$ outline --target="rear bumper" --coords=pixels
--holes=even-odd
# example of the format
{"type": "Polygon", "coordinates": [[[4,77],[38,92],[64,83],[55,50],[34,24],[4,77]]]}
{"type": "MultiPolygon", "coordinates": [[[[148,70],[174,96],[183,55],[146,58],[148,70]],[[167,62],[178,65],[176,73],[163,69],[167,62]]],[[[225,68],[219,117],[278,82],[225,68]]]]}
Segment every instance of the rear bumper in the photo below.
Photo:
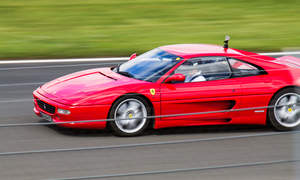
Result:
{"type": "Polygon", "coordinates": [[[45,114],[51,117],[53,123],[59,123],[63,122],[63,124],[57,124],[60,126],[72,128],[95,129],[104,129],[106,126],[106,121],[92,122],[76,123],[76,121],[84,121],[103,120],[107,119],[107,117],[110,107],[110,105],[104,105],[82,106],[70,106],[56,102],[40,94],[36,91],[33,92],[34,102],[34,111],[37,116],[42,117],[41,113],[45,114]],[[55,107],[55,111],[54,113],[50,113],[46,111],[39,107],[37,103],[37,99],[38,99],[50,105],[55,107]],[[65,115],[57,113],[57,108],[68,110],[72,113],[68,115],[65,115]]]}

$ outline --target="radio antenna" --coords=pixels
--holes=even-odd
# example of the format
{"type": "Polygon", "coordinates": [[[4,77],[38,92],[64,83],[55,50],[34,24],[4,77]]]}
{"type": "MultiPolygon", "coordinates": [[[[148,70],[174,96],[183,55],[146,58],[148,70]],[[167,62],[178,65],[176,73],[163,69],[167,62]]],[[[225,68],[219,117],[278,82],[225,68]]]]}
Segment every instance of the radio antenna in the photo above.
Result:
{"type": "Polygon", "coordinates": [[[228,42],[229,44],[230,37],[231,36],[227,35],[225,37],[224,45],[224,49],[228,49],[229,45],[228,42]]]}

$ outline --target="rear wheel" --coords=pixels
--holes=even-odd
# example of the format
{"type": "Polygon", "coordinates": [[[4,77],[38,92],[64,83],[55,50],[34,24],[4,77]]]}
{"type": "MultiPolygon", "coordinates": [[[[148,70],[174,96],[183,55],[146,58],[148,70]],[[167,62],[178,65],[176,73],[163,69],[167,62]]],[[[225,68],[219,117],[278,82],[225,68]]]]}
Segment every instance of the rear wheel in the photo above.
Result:
{"type": "Polygon", "coordinates": [[[149,105],[146,100],[138,96],[127,96],[119,99],[114,103],[111,109],[109,116],[110,119],[114,119],[115,120],[109,122],[114,134],[118,136],[135,136],[140,135],[145,131],[149,124],[150,120],[146,117],[151,115],[151,109],[149,105]]]}
{"type": "Polygon", "coordinates": [[[300,123],[300,90],[297,88],[288,88],[281,91],[275,95],[271,101],[270,106],[275,106],[271,108],[270,108],[268,112],[268,115],[270,122],[275,129],[283,131],[292,130],[299,127],[300,123]]]}

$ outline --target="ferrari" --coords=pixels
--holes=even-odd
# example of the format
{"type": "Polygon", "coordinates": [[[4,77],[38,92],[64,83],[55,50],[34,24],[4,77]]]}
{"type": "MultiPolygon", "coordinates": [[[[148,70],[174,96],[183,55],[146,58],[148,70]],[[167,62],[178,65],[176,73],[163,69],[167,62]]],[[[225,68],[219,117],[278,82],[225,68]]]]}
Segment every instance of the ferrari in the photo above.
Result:
{"type": "Polygon", "coordinates": [[[244,124],[271,125],[276,130],[284,131],[298,128],[300,123],[300,59],[289,56],[274,58],[228,47],[228,39],[223,46],[200,44],[182,44],[162,46],[149,51],[139,56],[133,54],[128,61],[115,67],[91,69],[73,73],[56,79],[41,86],[33,92],[34,102],[34,112],[39,116],[60,126],[72,128],[99,129],[109,128],[116,136],[139,136],[149,128],[161,128],[183,126],[188,126],[244,124]]]}

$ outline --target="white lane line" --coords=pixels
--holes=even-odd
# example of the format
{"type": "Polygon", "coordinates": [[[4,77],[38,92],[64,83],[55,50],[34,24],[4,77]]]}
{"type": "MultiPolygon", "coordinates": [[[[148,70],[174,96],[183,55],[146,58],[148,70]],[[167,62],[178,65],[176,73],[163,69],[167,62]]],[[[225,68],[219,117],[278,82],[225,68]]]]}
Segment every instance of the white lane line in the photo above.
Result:
{"type": "Polygon", "coordinates": [[[40,85],[45,83],[47,82],[34,82],[30,83],[12,83],[4,84],[0,84],[0,87],[4,87],[15,86],[25,86],[29,85],[27,86],[32,85],[40,85]]]}
{"type": "Polygon", "coordinates": [[[223,141],[240,139],[253,138],[257,138],[274,136],[285,135],[291,135],[291,134],[295,135],[299,133],[299,131],[289,131],[287,132],[274,132],[258,133],[242,135],[237,135],[231,136],[229,135],[212,137],[204,138],[191,139],[173,140],[166,141],[146,142],[142,143],[124,144],[111,145],[82,147],[65,148],[59,149],[61,148],[51,149],[42,149],[36,150],[7,152],[0,152],[0,157],[2,156],[23,155],[27,154],[44,153],[51,153],[79,151],[103,150],[129,148],[146,147],[161,146],[166,145],[185,144],[198,143],[214,141],[223,141]]]}
{"type": "MultiPolygon", "coordinates": [[[[64,62],[81,62],[85,61],[96,62],[108,62],[104,64],[114,64],[111,62],[116,61],[125,61],[129,59],[128,57],[116,57],[114,58],[87,58],[67,59],[54,59],[34,60],[26,60],[6,61],[1,61],[0,59],[0,64],[9,64],[28,63],[50,63],[59,62],[63,63],[64,62]]],[[[13,70],[28,69],[47,68],[66,67],[81,66],[98,65],[96,64],[75,64],[73,65],[63,65],[43,66],[21,67],[4,68],[0,68],[0,72],[2,70],[13,70]]],[[[0,87],[17,86],[35,85],[39,85],[44,83],[46,82],[36,82],[32,83],[18,83],[4,84],[0,84],[0,87]]],[[[258,54],[265,55],[273,56],[276,55],[300,55],[300,51],[296,52],[284,52],[264,53],[260,53],[258,54]]]]}
{"type": "Polygon", "coordinates": [[[4,68],[0,68],[0,71],[15,70],[29,69],[33,69],[50,68],[55,68],[72,67],[81,67],[88,66],[105,65],[110,65],[119,64],[115,62],[108,63],[104,63],[98,62],[100,63],[88,64],[79,64],[63,65],[59,65],[43,66],[34,66],[22,67],[18,67],[4,68]]]}
{"type": "Polygon", "coordinates": [[[84,61],[93,62],[107,62],[129,60],[129,58],[127,57],[116,57],[112,58],[85,58],[67,59],[49,59],[31,60],[7,60],[1,61],[0,59],[0,64],[19,64],[36,63],[56,63],[81,62],[86,62],[84,61]]]}
{"type": "MultiPolygon", "coordinates": [[[[86,62],[84,61],[93,62],[102,62],[121,61],[125,61],[130,59],[127,57],[113,57],[111,58],[84,58],[66,59],[49,59],[31,60],[5,60],[1,61],[0,59],[0,64],[14,64],[31,63],[59,63],[78,62],[86,62]]],[[[259,54],[268,56],[277,55],[300,55],[300,51],[296,51],[294,52],[281,52],[263,53],[259,53],[259,54]]]]}
{"type": "MultiPolygon", "coordinates": [[[[222,165],[211,166],[199,167],[195,167],[176,169],[172,169],[147,171],[148,170],[137,172],[139,171],[133,172],[129,172],[110,174],[89,175],[85,176],[77,176],[64,178],[52,179],[48,179],[51,180],[79,180],[98,179],[102,179],[119,178],[126,177],[141,176],[145,176],[167,174],[183,173],[199,171],[207,171],[216,172],[212,170],[235,168],[251,167],[264,166],[268,166],[276,164],[291,163],[296,163],[300,161],[300,159],[282,159],[284,160],[266,161],[252,162],[228,164],[222,165]]],[[[140,178],[138,179],[142,179],[144,178],[140,178]]]]}
{"type": "Polygon", "coordinates": [[[271,56],[282,55],[300,55],[300,52],[298,51],[294,51],[296,52],[280,52],[266,53],[258,53],[261,55],[271,56]]]}
{"type": "Polygon", "coordinates": [[[33,101],[33,97],[32,99],[23,99],[9,100],[0,100],[0,103],[10,103],[23,102],[32,102],[33,101]]]}

